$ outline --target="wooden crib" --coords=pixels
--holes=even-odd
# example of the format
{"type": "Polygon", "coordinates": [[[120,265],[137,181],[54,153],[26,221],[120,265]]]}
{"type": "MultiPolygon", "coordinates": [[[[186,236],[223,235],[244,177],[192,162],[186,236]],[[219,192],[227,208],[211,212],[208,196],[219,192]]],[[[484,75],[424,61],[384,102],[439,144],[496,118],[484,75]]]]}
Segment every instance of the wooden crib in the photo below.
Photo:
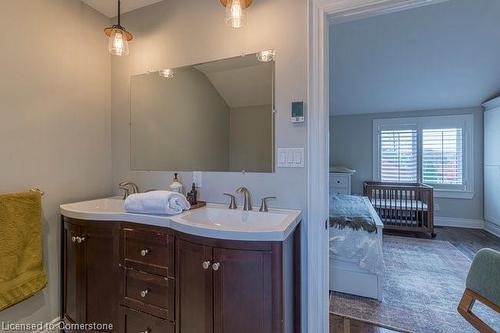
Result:
{"type": "Polygon", "coordinates": [[[370,181],[364,183],[364,195],[368,197],[378,214],[384,224],[384,230],[395,230],[421,232],[429,233],[433,237],[435,237],[433,219],[433,188],[424,184],[414,183],[395,183],[370,181]]]}

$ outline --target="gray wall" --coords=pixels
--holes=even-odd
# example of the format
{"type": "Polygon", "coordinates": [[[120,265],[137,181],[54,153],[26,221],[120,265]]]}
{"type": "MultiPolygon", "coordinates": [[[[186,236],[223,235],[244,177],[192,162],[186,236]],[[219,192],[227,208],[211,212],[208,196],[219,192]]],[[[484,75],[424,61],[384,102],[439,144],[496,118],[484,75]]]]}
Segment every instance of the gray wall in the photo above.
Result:
{"type": "Polygon", "coordinates": [[[43,198],[44,260],[48,278],[48,286],[43,291],[20,303],[0,312],[0,321],[32,323],[51,320],[59,316],[59,229],[60,225],[59,204],[111,195],[110,92],[110,58],[107,52],[107,42],[102,30],[110,21],[77,0],[16,0],[1,2],[0,19],[0,38],[2,42],[0,88],[0,192],[24,191],[36,185],[46,192],[43,198]]]}
{"type": "Polygon", "coordinates": [[[135,76],[131,78],[131,129],[132,133],[131,148],[131,168],[135,170],[199,170],[216,171],[229,169],[229,107],[205,74],[192,67],[175,69],[175,78],[167,79],[159,76],[157,72],[135,76]]]}
{"type": "Polygon", "coordinates": [[[473,199],[454,199],[436,198],[435,203],[439,204],[439,210],[435,212],[436,216],[471,219],[483,219],[483,108],[468,108],[467,109],[439,110],[389,113],[378,113],[354,115],[343,115],[330,117],[330,142],[332,153],[330,157],[330,164],[346,166],[357,171],[352,178],[352,189],[355,194],[363,194],[362,185],[364,181],[373,179],[373,119],[409,117],[419,117],[443,115],[474,114],[474,151],[475,193],[473,199]]]}
{"type": "MultiPolygon", "coordinates": [[[[129,76],[163,68],[172,68],[235,56],[244,53],[250,54],[265,49],[273,48],[277,51],[275,96],[276,100],[276,147],[306,147],[306,124],[293,125],[290,121],[291,101],[307,99],[307,2],[303,0],[289,0],[255,1],[249,10],[248,25],[240,30],[233,30],[224,23],[225,12],[219,1],[184,0],[180,1],[166,1],[123,15],[121,23],[137,36],[130,44],[130,57],[112,59],[112,132],[113,182],[115,190],[119,181],[128,180],[135,181],[143,188],[166,188],[172,179],[172,172],[147,172],[130,170],[129,93],[129,76]]],[[[302,209],[306,217],[307,168],[277,169],[276,173],[203,173],[203,186],[200,190],[201,198],[211,202],[228,202],[222,192],[233,192],[238,186],[245,185],[252,191],[256,206],[261,197],[271,195],[279,197],[272,206],[302,209]]],[[[192,173],[183,172],[181,177],[185,185],[192,181],[192,173]]],[[[304,236],[302,248],[307,248],[304,236]]],[[[303,300],[307,302],[307,295],[303,294],[303,300]]],[[[306,257],[302,254],[304,268],[306,257]]],[[[303,273],[303,284],[307,283],[303,273]]],[[[303,326],[307,324],[303,315],[303,326]]]]}
{"type": "MultiPolygon", "coordinates": [[[[180,1],[165,1],[125,14],[121,23],[137,36],[130,44],[130,56],[122,58],[112,57],[112,133],[113,181],[115,189],[120,181],[127,180],[135,181],[143,188],[166,188],[172,179],[172,172],[147,172],[130,170],[129,93],[130,89],[129,76],[163,68],[172,68],[235,56],[244,53],[252,53],[264,49],[273,48],[277,51],[276,72],[276,143],[278,147],[306,147],[306,124],[295,125],[290,122],[291,100],[306,100],[306,25],[307,18],[306,1],[299,0],[256,1],[250,8],[247,27],[240,30],[234,30],[224,24],[224,9],[218,1],[184,0],[180,1]],[[285,35],[295,36],[291,39],[282,37],[285,35]]],[[[222,192],[233,192],[238,186],[245,185],[253,192],[256,204],[262,196],[277,195],[274,206],[306,209],[306,168],[294,169],[278,169],[276,173],[203,173],[203,186],[200,191],[201,197],[211,202],[227,202],[222,192]]],[[[192,172],[180,173],[184,184],[191,184],[192,172]]]]}
{"type": "Polygon", "coordinates": [[[372,113],[477,107],[486,100],[500,92],[500,42],[500,0],[451,0],[441,3],[331,26],[330,30],[331,46],[331,67],[332,89],[330,104],[332,114],[372,113]]]}
{"type": "Polygon", "coordinates": [[[273,132],[272,109],[272,105],[263,105],[259,106],[252,106],[232,108],[230,114],[230,139],[229,143],[230,149],[230,171],[255,170],[272,170],[273,140],[272,136],[273,132]]]}

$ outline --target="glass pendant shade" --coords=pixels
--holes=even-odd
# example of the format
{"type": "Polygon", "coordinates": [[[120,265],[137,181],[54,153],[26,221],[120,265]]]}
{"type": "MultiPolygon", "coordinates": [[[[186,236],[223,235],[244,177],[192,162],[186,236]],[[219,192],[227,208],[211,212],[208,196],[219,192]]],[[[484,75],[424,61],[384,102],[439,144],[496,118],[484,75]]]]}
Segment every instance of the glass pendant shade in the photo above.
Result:
{"type": "Polygon", "coordinates": [[[275,60],[275,56],[276,54],[275,50],[264,50],[258,53],[257,54],[257,59],[261,62],[270,62],[275,60]]]}
{"type": "Polygon", "coordinates": [[[246,9],[247,7],[246,0],[227,0],[226,7],[226,23],[233,28],[237,29],[243,27],[246,23],[246,9]]]}
{"type": "Polygon", "coordinates": [[[163,69],[159,71],[159,75],[162,77],[171,79],[172,78],[174,77],[174,73],[172,69],[163,69]]]}
{"type": "Polygon", "coordinates": [[[125,56],[129,54],[128,38],[126,32],[121,29],[117,28],[113,28],[109,37],[108,49],[110,54],[118,56],[125,56]]]}

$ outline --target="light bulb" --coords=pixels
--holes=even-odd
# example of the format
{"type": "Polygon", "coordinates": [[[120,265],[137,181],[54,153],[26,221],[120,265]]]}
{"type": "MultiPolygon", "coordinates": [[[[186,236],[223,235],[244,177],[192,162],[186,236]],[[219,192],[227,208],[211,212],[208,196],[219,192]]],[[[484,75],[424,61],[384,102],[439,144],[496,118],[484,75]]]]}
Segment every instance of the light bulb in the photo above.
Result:
{"type": "Polygon", "coordinates": [[[127,37],[124,32],[120,29],[114,28],[109,37],[108,49],[109,49],[110,54],[118,56],[124,56],[129,54],[129,49],[128,44],[127,37]]]}
{"type": "Polygon", "coordinates": [[[246,22],[246,14],[244,0],[228,0],[226,7],[226,22],[233,28],[240,28],[244,26],[246,22]]]}
{"type": "Polygon", "coordinates": [[[160,76],[165,78],[169,78],[169,79],[174,77],[174,73],[172,69],[163,69],[159,71],[159,74],[160,76]]]}
{"type": "Polygon", "coordinates": [[[262,51],[257,53],[257,59],[261,62],[270,62],[275,60],[275,56],[276,54],[275,50],[264,50],[262,51]]]}

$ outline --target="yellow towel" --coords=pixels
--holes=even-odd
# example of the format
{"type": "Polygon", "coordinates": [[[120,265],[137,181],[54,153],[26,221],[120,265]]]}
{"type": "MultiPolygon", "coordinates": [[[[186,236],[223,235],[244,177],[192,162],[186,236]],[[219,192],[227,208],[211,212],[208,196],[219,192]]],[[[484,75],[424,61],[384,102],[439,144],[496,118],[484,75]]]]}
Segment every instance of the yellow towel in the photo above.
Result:
{"type": "Polygon", "coordinates": [[[46,286],[47,281],[43,266],[42,243],[41,198],[41,193],[29,192],[25,193],[5,194],[0,195],[0,311],[23,300],[30,297],[46,286]]]}

